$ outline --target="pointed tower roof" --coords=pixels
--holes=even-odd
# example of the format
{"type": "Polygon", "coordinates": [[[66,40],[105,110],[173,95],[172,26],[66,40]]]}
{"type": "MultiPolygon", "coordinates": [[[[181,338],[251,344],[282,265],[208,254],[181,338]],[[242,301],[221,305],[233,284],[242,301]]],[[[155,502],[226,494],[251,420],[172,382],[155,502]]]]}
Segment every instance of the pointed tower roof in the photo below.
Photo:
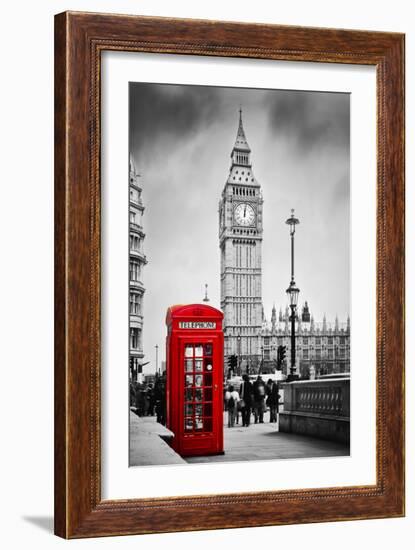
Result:
{"type": "Polygon", "coordinates": [[[242,110],[240,107],[239,112],[239,122],[236,139],[235,144],[233,150],[237,149],[238,150],[242,151],[249,152],[251,151],[246,138],[243,126],[242,117],[242,110]]]}
{"type": "Polygon", "coordinates": [[[274,332],[276,324],[277,320],[275,304],[274,303],[272,310],[271,319],[272,329],[274,332]]]}

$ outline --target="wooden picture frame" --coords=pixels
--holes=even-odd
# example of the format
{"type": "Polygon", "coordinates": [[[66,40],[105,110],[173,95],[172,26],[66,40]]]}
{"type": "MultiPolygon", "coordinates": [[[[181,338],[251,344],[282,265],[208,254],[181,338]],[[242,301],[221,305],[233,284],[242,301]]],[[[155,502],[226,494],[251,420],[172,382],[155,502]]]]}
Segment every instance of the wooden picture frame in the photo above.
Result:
{"type": "Polygon", "coordinates": [[[65,12],[56,16],[55,23],[55,534],[65,538],[71,538],[197,530],[403,516],[404,512],[404,38],[402,34],[132,16],[65,12]],[[377,75],[377,315],[376,320],[377,355],[376,484],[368,486],[322,488],[254,493],[107,501],[101,500],[100,307],[100,54],[106,50],[167,53],[366,65],[376,66],[377,75]]]}

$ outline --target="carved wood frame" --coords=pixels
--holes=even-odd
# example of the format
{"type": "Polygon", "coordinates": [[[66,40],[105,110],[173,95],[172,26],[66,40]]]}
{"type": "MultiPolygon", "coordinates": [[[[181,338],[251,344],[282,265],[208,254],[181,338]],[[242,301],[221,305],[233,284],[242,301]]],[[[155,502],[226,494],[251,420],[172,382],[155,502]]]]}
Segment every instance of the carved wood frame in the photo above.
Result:
{"type": "Polygon", "coordinates": [[[271,525],[400,516],[404,515],[404,38],[402,34],[117,15],[65,12],[55,17],[55,534],[67,538],[271,525]],[[100,399],[100,55],[103,50],[131,51],[374,65],[377,72],[377,417],[377,480],[375,485],[219,495],[101,501],[100,399]],[[230,506],[234,502],[244,506],[230,506]]]}

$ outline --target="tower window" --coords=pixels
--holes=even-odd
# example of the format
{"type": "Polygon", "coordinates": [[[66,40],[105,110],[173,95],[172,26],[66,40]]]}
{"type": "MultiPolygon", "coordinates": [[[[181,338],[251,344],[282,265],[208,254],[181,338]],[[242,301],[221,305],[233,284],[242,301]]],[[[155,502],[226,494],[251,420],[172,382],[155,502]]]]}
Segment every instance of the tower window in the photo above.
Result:
{"type": "Polygon", "coordinates": [[[140,267],[139,263],[135,261],[131,261],[130,264],[130,280],[133,281],[139,281],[140,277],[140,267]]]}
{"type": "Polygon", "coordinates": [[[138,328],[131,328],[130,337],[130,347],[133,349],[137,349],[139,341],[138,328]]]}
{"type": "Polygon", "coordinates": [[[133,293],[131,294],[130,295],[130,314],[137,315],[140,313],[140,298],[138,294],[133,293]]]}
{"type": "Polygon", "coordinates": [[[138,236],[132,235],[130,235],[130,249],[135,251],[139,251],[140,249],[140,244],[138,236]]]}

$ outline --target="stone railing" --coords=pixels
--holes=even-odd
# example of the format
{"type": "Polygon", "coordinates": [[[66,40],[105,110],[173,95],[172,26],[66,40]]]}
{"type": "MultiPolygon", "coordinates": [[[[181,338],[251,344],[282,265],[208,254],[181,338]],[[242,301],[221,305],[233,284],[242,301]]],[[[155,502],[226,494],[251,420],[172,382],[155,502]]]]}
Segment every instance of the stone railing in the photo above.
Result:
{"type": "Polygon", "coordinates": [[[322,414],[326,414],[340,416],[349,416],[350,412],[349,399],[349,389],[350,385],[348,380],[343,379],[336,381],[331,380],[319,381],[313,381],[311,387],[308,383],[305,387],[300,386],[295,388],[295,409],[299,411],[314,412],[322,414]]]}
{"type": "Polygon", "coordinates": [[[280,431],[296,433],[346,442],[349,438],[350,422],[350,377],[345,377],[340,378],[321,379],[291,382],[284,385],[284,407],[280,414],[280,431]]]}

